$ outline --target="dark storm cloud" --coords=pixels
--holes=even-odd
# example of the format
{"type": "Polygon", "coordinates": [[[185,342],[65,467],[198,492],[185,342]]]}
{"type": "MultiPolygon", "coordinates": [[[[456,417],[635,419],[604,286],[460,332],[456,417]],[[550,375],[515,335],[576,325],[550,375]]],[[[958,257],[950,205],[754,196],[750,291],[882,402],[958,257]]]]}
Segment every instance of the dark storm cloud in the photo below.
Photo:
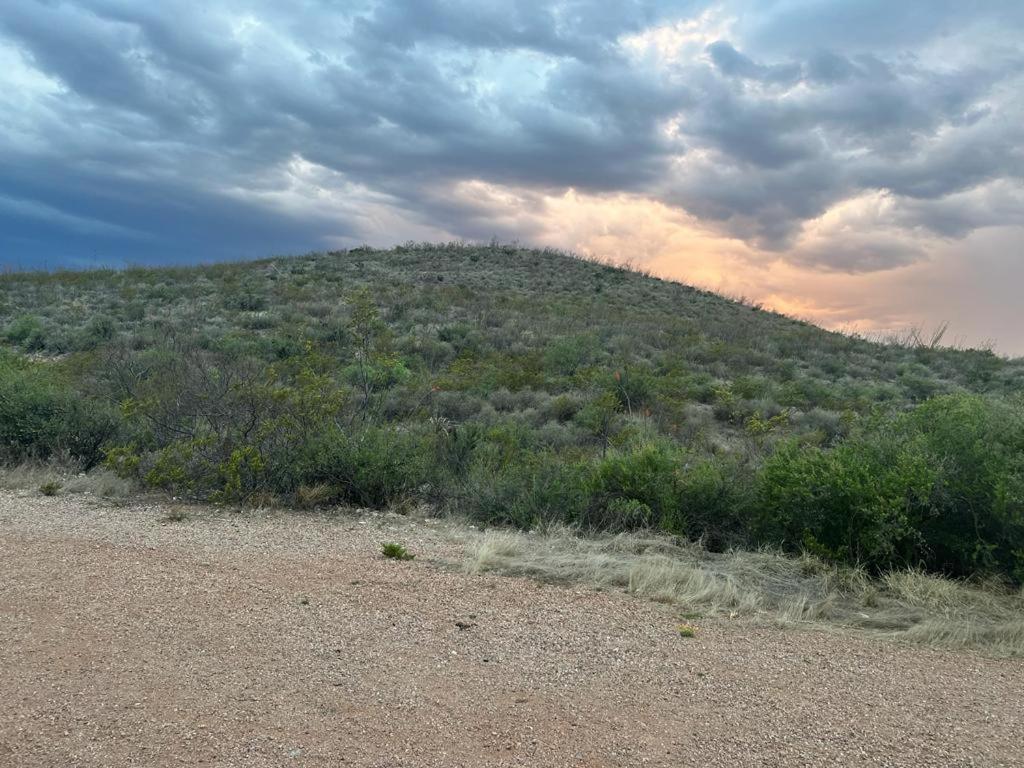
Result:
{"type": "Polygon", "coordinates": [[[481,202],[451,198],[461,181],[516,187],[521,202],[540,192],[634,193],[683,208],[709,226],[765,249],[790,250],[806,224],[842,201],[883,189],[907,210],[887,221],[900,242],[876,243],[863,256],[816,246],[792,252],[793,260],[852,271],[887,268],[917,257],[900,233],[924,231],[948,238],[1002,222],[975,213],[949,217],[949,198],[996,184],[1018,185],[1024,175],[1020,98],[1024,16],[1015,2],[981,4],[968,13],[963,3],[705,2],[564,0],[508,2],[396,0],[344,4],[308,0],[296,6],[263,0],[142,4],[128,0],[14,1],[0,15],[0,48],[11,68],[0,76],[0,262],[6,265],[79,260],[203,260],[411,236],[421,231],[461,237],[520,236],[481,202]],[[700,29],[711,15],[737,18],[728,36],[670,55],[638,52],[651,30],[700,29]],[[946,62],[929,48],[944,35],[959,55],[946,62]],[[362,213],[393,211],[395,224],[362,213]]]}

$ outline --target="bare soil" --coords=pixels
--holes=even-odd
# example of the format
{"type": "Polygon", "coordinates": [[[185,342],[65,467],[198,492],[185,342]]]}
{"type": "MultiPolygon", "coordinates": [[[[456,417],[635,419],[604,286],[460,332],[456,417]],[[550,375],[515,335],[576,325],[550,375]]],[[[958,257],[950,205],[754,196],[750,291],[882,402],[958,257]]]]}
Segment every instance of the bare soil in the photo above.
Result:
{"type": "Polygon", "coordinates": [[[840,634],[699,621],[696,638],[681,638],[676,609],[616,594],[539,584],[525,579],[469,574],[449,565],[462,558],[458,533],[442,524],[383,515],[341,516],[230,512],[188,507],[185,522],[162,522],[168,510],[155,503],[115,507],[87,498],[0,493],[0,766],[749,766],[761,765],[1024,766],[1024,663],[963,653],[939,652],[840,634]],[[398,540],[418,556],[411,562],[384,560],[378,552],[384,540],[398,540]]]}

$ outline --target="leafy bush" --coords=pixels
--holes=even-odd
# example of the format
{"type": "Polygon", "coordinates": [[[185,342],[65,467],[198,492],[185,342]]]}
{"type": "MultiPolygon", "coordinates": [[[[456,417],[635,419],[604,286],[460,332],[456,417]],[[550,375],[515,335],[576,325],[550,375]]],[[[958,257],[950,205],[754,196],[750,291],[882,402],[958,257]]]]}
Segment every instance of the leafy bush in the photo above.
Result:
{"type": "Polygon", "coordinates": [[[929,513],[922,522],[921,529],[929,550],[926,564],[935,570],[962,575],[978,571],[1000,571],[1014,575],[1018,581],[1024,582],[1024,402],[993,402],[975,396],[958,395],[934,398],[903,418],[901,426],[905,432],[922,439],[938,477],[930,501],[929,513]]]}
{"type": "Polygon", "coordinates": [[[677,454],[660,446],[648,445],[633,451],[617,451],[600,460],[594,469],[589,485],[590,498],[586,518],[583,522],[591,528],[603,530],[626,530],[657,526],[663,526],[680,533],[685,530],[680,503],[678,470],[680,465],[677,454]]]}
{"type": "Polygon", "coordinates": [[[588,500],[587,489],[588,468],[584,465],[564,462],[549,454],[538,453],[507,465],[497,472],[481,463],[476,464],[459,496],[458,505],[460,510],[489,524],[503,524],[526,528],[542,527],[556,523],[573,523],[585,518],[588,500]]]}
{"type": "Polygon", "coordinates": [[[805,549],[828,559],[864,564],[879,569],[915,562],[925,549],[918,526],[936,477],[919,445],[897,445],[874,435],[842,444],[831,451],[789,443],[768,459],[760,473],[758,535],[794,550],[805,549]]]}
{"type": "Polygon", "coordinates": [[[46,364],[30,363],[8,355],[0,355],[0,452],[7,461],[19,461],[30,458],[45,459],[55,454],[66,454],[82,463],[87,470],[103,459],[103,446],[118,433],[118,422],[114,414],[101,403],[87,401],[60,380],[59,376],[46,364]]]}
{"type": "Polygon", "coordinates": [[[735,459],[723,457],[693,459],[688,457],[679,475],[677,516],[666,520],[662,526],[668,530],[683,534],[694,540],[700,539],[711,551],[723,551],[731,546],[750,543],[751,535],[749,528],[753,491],[752,471],[735,459]]]}
{"type": "Polygon", "coordinates": [[[1020,581],[1024,578],[1024,410],[1020,403],[995,403],[976,396],[957,395],[938,397],[893,420],[878,420],[831,450],[787,444],[766,461],[759,478],[759,535],[793,549],[803,547],[829,559],[863,563],[877,569],[918,565],[954,575],[967,575],[980,571],[997,572],[1020,581]]]}
{"type": "Polygon", "coordinates": [[[25,314],[13,320],[4,331],[4,335],[8,341],[21,347],[27,351],[38,351],[46,348],[46,330],[41,320],[33,315],[25,314]]]}
{"type": "Polygon", "coordinates": [[[48,481],[39,486],[39,490],[42,495],[51,497],[57,495],[61,489],[62,486],[60,482],[54,481],[48,481]]]}
{"type": "Polygon", "coordinates": [[[315,438],[300,452],[297,462],[297,478],[292,479],[280,490],[291,493],[298,484],[296,480],[306,485],[325,485],[334,489],[336,499],[363,506],[382,508],[418,490],[428,480],[425,441],[419,433],[383,428],[367,427],[355,432],[333,429],[315,438]]]}

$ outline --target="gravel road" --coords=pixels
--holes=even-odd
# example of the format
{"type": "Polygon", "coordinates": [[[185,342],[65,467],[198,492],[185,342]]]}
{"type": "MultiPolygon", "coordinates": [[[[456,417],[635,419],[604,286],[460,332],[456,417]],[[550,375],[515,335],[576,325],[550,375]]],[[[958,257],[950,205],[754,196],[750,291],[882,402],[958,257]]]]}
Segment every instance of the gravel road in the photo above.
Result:
{"type": "Polygon", "coordinates": [[[161,522],[167,511],[158,505],[111,506],[88,498],[0,493],[0,766],[743,766],[774,765],[987,766],[1024,765],[1024,662],[900,646],[846,635],[742,626],[725,621],[698,622],[696,638],[681,638],[674,609],[617,594],[544,585],[522,579],[472,574],[440,564],[461,558],[459,537],[442,524],[385,516],[338,517],[190,510],[186,522],[161,522]],[[382,540],[399,540],[418,555],[411,563],[385,560],[378,555],[382,540]]]}

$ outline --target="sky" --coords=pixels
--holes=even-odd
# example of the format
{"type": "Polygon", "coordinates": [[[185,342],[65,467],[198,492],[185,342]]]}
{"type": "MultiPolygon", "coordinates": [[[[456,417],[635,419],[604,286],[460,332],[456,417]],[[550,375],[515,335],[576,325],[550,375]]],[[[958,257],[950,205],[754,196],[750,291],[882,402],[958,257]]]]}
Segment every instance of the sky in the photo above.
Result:
{"type": "Polygon", "coordinates": [[[563,248],[733,295],[831,328],[872,333],[950,323],[947,341],[1024,356],[1024,3],[1019,0],[618,0],[294,0],[160,0],[4,0],[0,12],[0,269],[201,262],[417,241],[499,241],[563,248]]]}

